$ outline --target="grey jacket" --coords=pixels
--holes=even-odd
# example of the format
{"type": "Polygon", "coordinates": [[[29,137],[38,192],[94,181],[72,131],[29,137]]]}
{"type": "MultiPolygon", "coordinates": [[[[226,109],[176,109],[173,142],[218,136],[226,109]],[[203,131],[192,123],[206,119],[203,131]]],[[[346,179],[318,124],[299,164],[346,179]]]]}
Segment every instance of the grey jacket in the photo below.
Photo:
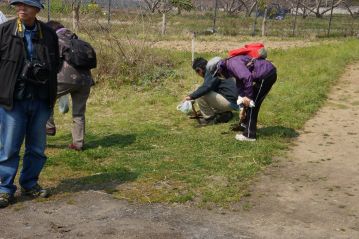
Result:
{"type": "Polygon", "coordinates": [[[62,28],[58,30],[57,29],[56,33],[59,39],[59,50],[60,58],[62,62],[62,66],[60,71],[58,74],[58,82],[59,84],[63,83],[67,84],[84,85],[93,85],[94,83],[90,70],[76,68],[69,64],[65,59],[66,53],[70,47],[70,40],[75,34],[66,28],[62,28]]]}

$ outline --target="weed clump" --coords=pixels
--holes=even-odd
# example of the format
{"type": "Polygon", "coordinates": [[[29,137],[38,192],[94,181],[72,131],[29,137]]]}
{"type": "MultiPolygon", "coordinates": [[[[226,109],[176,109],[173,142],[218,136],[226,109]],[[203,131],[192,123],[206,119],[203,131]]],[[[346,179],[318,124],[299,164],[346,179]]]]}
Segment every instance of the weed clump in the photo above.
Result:
{"type": "Polygon", "coordinates": [[[175,77],[174,64],[166,52],[151,47],[153,43],[151,41],[144,39],[136,39],[132,38],[128,35],[119,34],[115,32],[111,32],[110,28],[98,25],[97,29],[100,34],[96,33],[97,37],[93,37],[89,31],[87,35],[91,37],[97,52],[98,64],[97,69],[94,71],[96,82],[111,81],[112,86],[117,87],[124,84],[129,85],[153,85],[157,84],[165,79],[175,77]]]}

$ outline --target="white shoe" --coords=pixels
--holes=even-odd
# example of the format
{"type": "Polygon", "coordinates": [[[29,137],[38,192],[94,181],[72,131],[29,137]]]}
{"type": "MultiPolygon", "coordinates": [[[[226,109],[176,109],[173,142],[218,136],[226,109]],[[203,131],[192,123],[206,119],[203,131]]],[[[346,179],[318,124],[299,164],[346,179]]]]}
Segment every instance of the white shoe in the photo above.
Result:
{"type": "Polygon", "coordinates": [[[249,138],[245,136],[242,134],[236,134],[235,139],[239,141],[248,141],[252,142],[257,140],[254,138],[249,138]]]}

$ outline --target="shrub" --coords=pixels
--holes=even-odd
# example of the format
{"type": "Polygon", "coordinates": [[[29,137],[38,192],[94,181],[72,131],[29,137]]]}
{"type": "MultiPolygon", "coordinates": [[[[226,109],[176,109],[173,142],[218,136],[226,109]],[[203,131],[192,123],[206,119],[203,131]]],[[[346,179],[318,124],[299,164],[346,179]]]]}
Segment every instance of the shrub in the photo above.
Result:
{"type": "Polygon", "coordinates": [[[124,36],[112,33],[110,29],[99,25],[98,35],[95,37],[88,32],[88,36],[92,38],[95,49],[96,47],[98,62],[98,67],[94,72],[96,76],[96,81],[98,82],[110,80],[112,86],[120,86],[121,84],[140,85],[153,85],[163,81],[163,79],[170,77],[176,77],[176,73],[172,70],[174,65],[166,52],[156,49],[151,48],[151,42],[144,40],[134,40],[127,36],[124,36]]]}

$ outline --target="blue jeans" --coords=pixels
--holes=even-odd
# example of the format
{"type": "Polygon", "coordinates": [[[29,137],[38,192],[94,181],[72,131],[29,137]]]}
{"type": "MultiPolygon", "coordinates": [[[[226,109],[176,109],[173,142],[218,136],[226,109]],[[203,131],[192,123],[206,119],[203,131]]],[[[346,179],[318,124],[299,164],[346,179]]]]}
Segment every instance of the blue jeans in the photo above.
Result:
{"type": "Polygon", "coordinates": [[[29,99],[29,100],[14,101],[13,110],[7,110],[1,107],[0,108],[0,167],[0,192],[4,192],[12,195],[16,192],[16,187],[14,184],[14,180],[18,169],[20,157],[19,154],[21,146],[25,138],[25,148],[23,160],[23,167],[20,174],[19,183],[25,189],[29,189],[36,185],[41,171],[47,159],[44,153],[46,146],[46,123],[50,115],[50,109],[46,101],[29,99]]]}

